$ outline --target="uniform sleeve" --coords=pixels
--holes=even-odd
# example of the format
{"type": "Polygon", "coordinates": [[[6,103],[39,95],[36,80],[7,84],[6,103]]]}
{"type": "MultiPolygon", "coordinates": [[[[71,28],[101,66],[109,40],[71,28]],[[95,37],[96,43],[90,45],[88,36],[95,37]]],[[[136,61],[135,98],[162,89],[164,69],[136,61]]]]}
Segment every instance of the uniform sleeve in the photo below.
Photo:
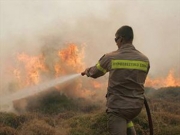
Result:
{"type": "Polygon", "coordinates": [[[86,69],[86,74],[88,77],[97,78],[104,75],[105,74],[110,70],[108,70],[109,62],[108,58],[105,54],[104,56],[102,56],[96,65],[92,67],[86,69]]]}
{"type": "Polygon", "coordinates": [[[149,73],[150,67],[150,62],[148,62],[148,66],[147,75],[149,73]]]}

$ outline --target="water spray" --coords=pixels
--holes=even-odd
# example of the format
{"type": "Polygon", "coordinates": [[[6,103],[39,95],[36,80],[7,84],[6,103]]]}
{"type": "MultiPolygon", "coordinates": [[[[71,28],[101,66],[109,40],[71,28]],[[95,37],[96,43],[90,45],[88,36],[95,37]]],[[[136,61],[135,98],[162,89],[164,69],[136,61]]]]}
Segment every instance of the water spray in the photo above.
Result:
{"type": "Polygon", "coordinates": [[[24,89],[10,95],[8,95],[4,97],[0,98],[0,105],[5,105],[12,102],[13,101],[27,97],[38,93],[46,90],[49,88],[62,84],[66,82],[71,81],[76,78],[80,76],[82,74],[77,73],[79,74],[74,74],[60,77],[50,81],[37,85],[36,86],[24,89]]]}

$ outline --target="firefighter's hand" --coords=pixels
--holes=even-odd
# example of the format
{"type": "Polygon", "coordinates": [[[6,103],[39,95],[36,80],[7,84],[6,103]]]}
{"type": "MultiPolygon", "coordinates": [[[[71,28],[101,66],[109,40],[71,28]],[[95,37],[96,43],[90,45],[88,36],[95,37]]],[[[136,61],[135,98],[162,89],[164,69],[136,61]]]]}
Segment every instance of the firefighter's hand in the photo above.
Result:
{"type": "Polygon", "coordinates": [[[81,73],[82,76],[87,75],[85,76],[89,77],[88,72],[88,67],[85,71],[81,72],[81,73]]]}
{"type": "Polygon", "coordinates": [[[86,75],[86,72],[84,71],[82,72],[81,73],[82,76],[86,75]]]}

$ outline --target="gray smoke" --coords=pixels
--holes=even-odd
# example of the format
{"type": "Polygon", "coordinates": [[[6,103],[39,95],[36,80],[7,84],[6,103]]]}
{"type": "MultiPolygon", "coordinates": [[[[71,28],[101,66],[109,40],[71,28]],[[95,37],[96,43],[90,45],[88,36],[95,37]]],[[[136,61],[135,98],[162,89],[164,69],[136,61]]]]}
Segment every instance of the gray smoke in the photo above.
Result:
{"type": "MultiPolygon", "coordinates": [[[[45,52],[47,61],[57,62],[55,54],[53,52],[60,49],[67,43],[76,43],[80,45],[85,44],[85,62],[87,66],[91,66],[95,64],[102,55],[117,49],[114,39],[114,35],[117,29],[123,25],[130,25],[134,30],[135,37],[134,40],[134,44],[137,49],[141,51],[149,57],[151,64],[151,68],[149,76],[154,77],[160,76],[165,77],[168,73],[169,70],[173,68],[177,77],[180,78],[180,9],[180,1],[173,0],[171,1],[165,1],[161,0],[157,1],[143,1],[139,0],[135,1],[33,1],[27,0],[25,1],[21,0],[15,1],[8,0],[4,1],[0,1],[0,58],[1,62],[0,71],[1,82],[0,87],[0,94],[6,94],[13,87],[17,87],[16,83],[9,85],[13,78],[11,74],[9,74],[8,69],[9,63],[16,63],[15,55],[19,52],[25,52],[32,55],[36,55],[45,52]]],[[[51,63],[47,67],[52,70],[53,70],[51,63]]]]}

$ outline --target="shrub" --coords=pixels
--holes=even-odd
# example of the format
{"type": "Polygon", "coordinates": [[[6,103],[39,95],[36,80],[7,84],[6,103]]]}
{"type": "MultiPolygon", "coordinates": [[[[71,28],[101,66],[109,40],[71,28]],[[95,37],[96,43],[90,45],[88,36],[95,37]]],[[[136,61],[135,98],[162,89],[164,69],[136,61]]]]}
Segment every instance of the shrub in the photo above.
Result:
{"type": "Polygon", "coordinates": [[[145,111],[144,108],[141,112],[133,121],[134,122],[136,131],[138,135],[146,135],[146,134],[149,130],[148,119],[145,111]]]}
{"type": "Polygon", "coordinates": [[[168,126],[164,127],[162,126],[160,131],[157,133],[155,134],[160,135],[179,135],[180,134],[180,130],[179,126],[168,126]]]}
{"type": "Polygon", "coordinates": [[[18,116],[15,114],[14,113],[0,112],[0,123],[3,125],[11,127],[16,128],[20,125],[20,122],[18,120],[18,116]]]}
{"type": "Polygon", "coordinates": [[[34,119],[34,120],[29,121],[28,123],[24,123],[20,128],[20,135],[55,135],[55,129],[48,124],[43,120],[34,119]]]}
{"type": "Polygon", "coordinates": [[[57,114],[61,112],[64,112],[68,110],[74,110],[76,108],[76,104],[75,106],[74,101],[63,94],[59,94],[61,93],[57,91],[50,91],[50,92],[40,95],[39,95],[36,97],[29,97],[27,100],[28,104],[26,108],[27,110],[31,112],[36,111],[40,112],[44,114],[57,114]]]}
{"type": "MultiPolygon", "coordinates": [[[[98,109],[100,108],[98,104],[97,106],[97,103],[92,103],[92,102],[82,98],[74,99],[75,98],[70,98],[63,94],[58,91],[54,90],[55,91],[48,91],[47,93],[43,93],[36,96],[32,96],[27,98],[26,100],[27,104],[26,109],[28,112],[39,112],[43,114],[47,114],[54,115],[61,113],[68,112],[66,111],[83,112],[88,113],[98,109]]],[[[14,102],[15,109],[19,112],[23,112],[24,108],[21,108],[20,104],[21,102],[21,100],[14,102]]],[[[24,100],[23,98],[22,102],[26,102],[24,100]]]]}
{"type": "Polygon", "coordinates": [[[154,122],[158,123],[156,122],[160,123],[161,121],[161,124],[165,125],[169,125],[173,126],[180,125],[180,116],[179,115],[175,115],[168,112],[155,112],[157,113],[153,113],[155,114],[154,118],[154,122]]]}
{"type": "Polygon", "coordinates": [[[168,101],[175,102],[180,102],[180,87],[164,87],[166,88],[161,88],[155,91],[153,95],[153,98],[155,98],[168,101]]]}
{"type": "Polygon", "coordinates": [[[73,118],[68,121],[69,122],[68,124],[70,127],[69,135],[109,135],[107,131],[107,118],[106,113],[99,113],[95,114],[91,114],[87,115],[79,116],[73,118]]]}
{"type": "Polygon", "coordinates": [[[0,135],[18,135],[17,131],[13,128],[6,126],[4,127],[0,127],[0,135]]]}

